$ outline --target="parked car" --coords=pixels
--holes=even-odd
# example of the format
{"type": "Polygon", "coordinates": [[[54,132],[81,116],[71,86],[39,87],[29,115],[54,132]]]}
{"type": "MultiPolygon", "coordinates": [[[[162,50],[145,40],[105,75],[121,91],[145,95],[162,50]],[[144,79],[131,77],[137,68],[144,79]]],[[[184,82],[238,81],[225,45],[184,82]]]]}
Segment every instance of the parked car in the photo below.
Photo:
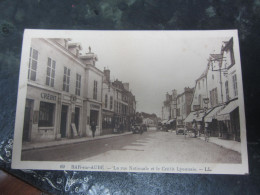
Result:
{"type": "Polygon", "coordinates": [[[141,127],[143,131],[147,131],[147,126],[144,124],[142,124],[141,127]]]}
{"type": "Polygon", "coordinates": [[[143,131],[143,130],[140,124],[135,124],[132,126],[132,130],[133,134],[140,133],[144,132],[143,131]]]}
{"type": "Polygon", "coordinates": [[[184,136],[185,132],[185,126],[183,125],[177,125],[176,130],[176,135],[181,134],[183,134],[184,136]]]}

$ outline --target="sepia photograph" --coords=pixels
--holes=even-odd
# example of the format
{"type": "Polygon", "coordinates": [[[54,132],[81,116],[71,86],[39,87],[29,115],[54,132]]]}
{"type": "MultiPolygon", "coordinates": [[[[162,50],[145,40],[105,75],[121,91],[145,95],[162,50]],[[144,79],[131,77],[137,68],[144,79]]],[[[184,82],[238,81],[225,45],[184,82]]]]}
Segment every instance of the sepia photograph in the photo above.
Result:
{"type": "Polygon", "coordinates": [[[243,89],[238,37],[237,30],[207,31],[103,31],[33,30],[27,29],[24,34],[19,82],[12,162],[12,169],[38,169],[92,171],[178,173],[229,174],[248,174],[248,163],[243,89]]]}

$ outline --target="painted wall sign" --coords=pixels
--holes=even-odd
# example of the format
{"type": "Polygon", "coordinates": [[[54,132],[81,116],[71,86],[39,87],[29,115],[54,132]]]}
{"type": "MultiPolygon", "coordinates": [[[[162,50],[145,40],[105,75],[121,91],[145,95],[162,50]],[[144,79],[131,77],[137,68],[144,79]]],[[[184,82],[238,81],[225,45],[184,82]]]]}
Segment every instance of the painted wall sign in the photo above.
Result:
{"type": "Polygon", "coordinates": [[[94,109],[100,109],[100,106],[99,105],[91,104],[90,103],[90,107],[94,109]]]}
{"type": "Polygon", "coordinates": [[[41,98],[44,99],[55,101],[57,100],[55,99],[57,99],[55,95],[53,95],[46,93],[41,93],[41,98]]]}

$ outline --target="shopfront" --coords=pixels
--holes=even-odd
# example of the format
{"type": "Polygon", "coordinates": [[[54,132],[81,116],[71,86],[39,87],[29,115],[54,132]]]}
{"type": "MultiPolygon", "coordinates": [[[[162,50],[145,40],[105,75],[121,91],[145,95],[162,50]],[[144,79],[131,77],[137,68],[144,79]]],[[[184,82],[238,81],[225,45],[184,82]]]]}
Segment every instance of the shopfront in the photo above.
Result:
{"type": "Polygon", "coordinates": [[[86,132],[87,136],[92,136],[91,124],[95,124],[96,128],[95,135],[100,135],[101,133],[102,126],[101,113],[102,115],[101,108],[101,103],[91,102],[87,101],[87,128],[86,132]]]}
{"type": "Polygon", "coordinates": [[[111,134],[113,133],[113,129],[115,125],[114,116],[113,118],[114,114],[114,113],[110,111],[104,110],[102,112],[102,133],[100,134],[104,135],[107,134],[111,134]]]}
{"type": "Polygon", "coordinates": [[[25,105],[24,115],[23,136],[23,141],[32,142],[38,141],[55,140],[57,133],[57,120],[58,116],[59,100],[60,94],[44,89],[42,89],[28,85],[27,90],[28,90],[25,105]]]}
{"type": "Polygon", "coordinates": [[[237,99],[228,103],[221,111],[217,116],[217,119],[219,123],[219,127],[220,131],[219,132],[219,136],[224,139],[229,139],[233,140],[240,141],[240,125],[238,100],[237,99]]]}
{"type": "Polygon", "coordinates": [[[62,94],[61,102],[60,115],[60,120],[58,130],[59,133],[57,137],[60,138],[75,138],[83,135],[83,126],[82,124],[83,120],[82,115],[83,117],[83,100],[80,98],[74,95],[64,94],[62,94]]]}
{"type": "Polygon", "coordinates": [[[207,127],[210,133],[210,136],[214,137],[218,137],[219,135],[219,125],[217,119],[217,114],[222,110],[224,106],[219,106],[217,107],[216,107],[210,110],[206,116],[204,118],[204,123],[205,127],[207,124],[207,127]]]}

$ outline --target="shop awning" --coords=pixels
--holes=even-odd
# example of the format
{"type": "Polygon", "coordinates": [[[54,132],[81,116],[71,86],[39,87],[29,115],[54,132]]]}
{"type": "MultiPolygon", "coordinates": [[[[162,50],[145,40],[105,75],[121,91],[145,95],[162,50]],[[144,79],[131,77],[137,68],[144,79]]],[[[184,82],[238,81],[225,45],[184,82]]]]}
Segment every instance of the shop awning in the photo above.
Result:
{"type": "Polygon", "coordinates": [[[192,122],[194,119],[195,121],[195,119],[197,116],[197,112],[191,112],[186,118],[184,121],[185,122],[192,122]]]}
{"type": "Polygon", "coordinates": [[[205,116],[205,112],[203,111],[198,113],[200,114],[198,116],[197,114],[195,120],[198,121],[202,121],[204,116],[205,116]]]}
{"type": "Polygon", "coordinates": [[[236,109],[239,105],[238,100],[233,100],[235,101],[232,101],[224,107],[224,109],[220,111],[217,115],[217,119],[220,120],[230,120],[230,113],[236,109]]]}
{"type": "Polygon", "coordinates": [[[160,123],[165,124],[166,124],[168,120],[164,120],[160,123]]]}
{"type": "MultiPolygon", "coordinates": [[[[204,115],[205,117],[205,113],[202,109],[201,111],[196,111],[192,112],[188,115],[184,121],[185,122],[190,122],[194,121],[194,120],[198,122],[203,120],[204,115]]],[[[209,112],[208,110],[207,113],[209,112]]]]}
{"type": "Polygon", "coordinates": [[[175,119],[172,119],[168,120],[166,124],[170,124],[175,121],[175,119]]]}
{"type": "Polygon", "coordinates": [[[216,107],[211,110],[210,111],[204,118],[204,121],[207,122],[212,122],[212,119],[216,119],[217,115],[223,108],[223,106],[219,106],[217,107],[216,107]]]}

